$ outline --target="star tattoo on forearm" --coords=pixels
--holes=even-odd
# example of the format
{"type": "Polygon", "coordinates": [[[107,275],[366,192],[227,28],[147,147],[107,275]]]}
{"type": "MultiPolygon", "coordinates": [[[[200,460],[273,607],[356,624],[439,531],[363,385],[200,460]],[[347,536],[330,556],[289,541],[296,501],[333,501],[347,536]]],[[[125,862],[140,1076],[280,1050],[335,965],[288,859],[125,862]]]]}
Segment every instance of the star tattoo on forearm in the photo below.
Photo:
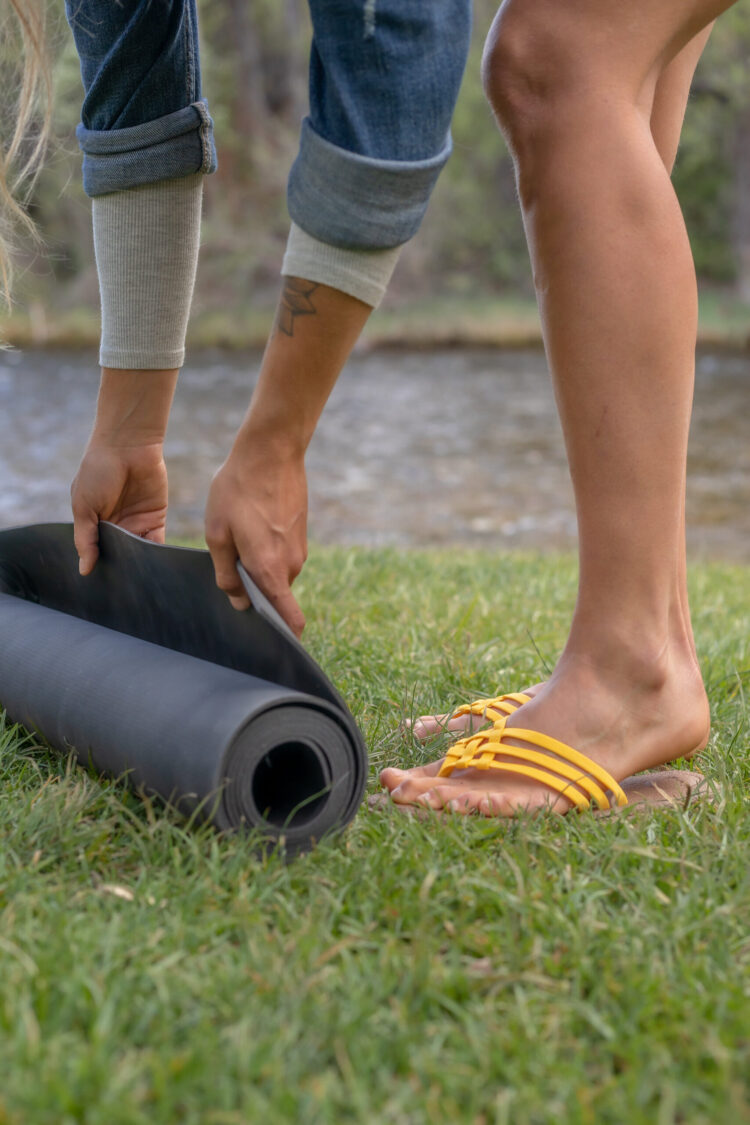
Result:
{"type": "Polygon", "coordinates": [[[294,322],[296,317],[310,315],[315,315],[317,311],[311,299],[312,295],[318,287],[317,284],[300,278],[290,277],[285,277],[277,317],[277,328],[291,338],[294,334],[294,322]]]}

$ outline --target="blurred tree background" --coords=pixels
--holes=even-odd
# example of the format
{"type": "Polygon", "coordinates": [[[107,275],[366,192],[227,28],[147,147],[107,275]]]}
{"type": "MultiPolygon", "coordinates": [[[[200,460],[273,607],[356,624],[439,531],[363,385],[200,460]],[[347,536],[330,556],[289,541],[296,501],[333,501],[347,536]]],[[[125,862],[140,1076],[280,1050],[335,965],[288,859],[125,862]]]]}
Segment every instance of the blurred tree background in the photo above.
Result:
{"type": "MultiPolygon", "coordinates": [[[[310,30],[305,0],[199,0],[202,28],[204,91],[215,119],[220,169],[207,180],[203,245],[195,309],[199,316],[243,317],[273,305],[287,227],[285,184],[307,103],[307,55],[310,30]]],[[[497,6],[492,0],[475,0],[474,43],[454,121],[454,154],[441,178],[422,230],[403,255],[389,300],[393,306],[406,297],[447,301],[481,295],[506,298],[531,297],[533,290],[509,157],[485,101],[478,76],[483,39],[497,6]]],[[[750,301],[750,2],[743,0],[719,20],[700,65],[690,103],[674,181],[684,209],[702,283],[750,301]]],[[[74,137],[82,97],[77,59],[65,24],[57,22],[55,78],[55,146],[37,188],[32,209],[45,238],[46,254],[29,260],[19,284],[19,304],[39,320],[65,309],[96,308],[97,298],[88,204],[80,185],[80,159],[74,137]]],[[[50,4],[58,22],[60,4],[50,4]]]]}

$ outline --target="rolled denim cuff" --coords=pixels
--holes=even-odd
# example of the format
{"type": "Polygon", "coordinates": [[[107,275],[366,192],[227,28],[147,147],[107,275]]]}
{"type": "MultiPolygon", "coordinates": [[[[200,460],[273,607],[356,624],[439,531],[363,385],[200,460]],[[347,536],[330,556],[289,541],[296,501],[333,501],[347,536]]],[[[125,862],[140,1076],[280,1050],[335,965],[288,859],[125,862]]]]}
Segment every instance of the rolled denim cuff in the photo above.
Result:
{"type": "Polygon", "coordinates": [[[75,132],[83,154],[83,186],[87,195],[93,197],[164,180],[176,179],[198,172],[207,174],[215,171],[217,165],[213,134],[213,124],[205,100],[200,100],[175,112],[135,126],[109,130],[89,130],[80,123],[75,132]]]}
{"type": "Polygon", "coordinates": [[[289,213],[293,221],[310,235],[332,245],[344,248],[371,250],[392,248],[408,241],[418,230],[437,179],[452,151],[452,141],[449,133],[442,151],[427,160],[411,161],[385,160],[364,156],[341,148],[320,137],[307,118],[303,121],[299,153],[289,175],[287,195],[289,213]]]}

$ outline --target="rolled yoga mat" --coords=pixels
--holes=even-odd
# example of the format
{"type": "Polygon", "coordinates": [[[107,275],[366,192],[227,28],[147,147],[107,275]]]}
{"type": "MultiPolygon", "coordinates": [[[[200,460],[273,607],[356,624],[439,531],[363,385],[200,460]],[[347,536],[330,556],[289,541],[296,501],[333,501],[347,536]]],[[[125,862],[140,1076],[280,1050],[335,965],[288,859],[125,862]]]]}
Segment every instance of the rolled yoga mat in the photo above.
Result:
{"type": "Polygon", "coordinates": [[[261,828],[265,838],[283,839],[288,852],[297,852],[351,821],[362,798],[368,772],[364,740],[343,699],[244,571],[238,567],[253,609],[237,613],[216,586],[208,552],[152,544],[109,524],[100,524],[100,558],[92,575],[81,578],[70,524],[53,524],[0,531],[0,703],[12,720],[41,733],[54,747],[107,774],[127,777],[136,786],[158,794],[187,815],[211,820],[219,829],[261,828]]]}

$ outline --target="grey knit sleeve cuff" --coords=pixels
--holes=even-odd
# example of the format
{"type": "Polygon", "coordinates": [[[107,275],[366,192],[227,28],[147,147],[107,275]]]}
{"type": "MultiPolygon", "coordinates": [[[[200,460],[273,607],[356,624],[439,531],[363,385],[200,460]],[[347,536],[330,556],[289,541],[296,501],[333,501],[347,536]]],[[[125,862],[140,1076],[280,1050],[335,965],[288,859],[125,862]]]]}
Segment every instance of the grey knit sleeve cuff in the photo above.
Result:
{"type": "Polygon", "coordinates": [[[345,293],[375,308],[381,303],[400,255],[401,247],[375,250],[352,250],[333,246],[308,234],[292,222],[282,268],[282,275],[302,278],[326,285],[345,293]]]}
{"type": "Polygon", "coordinates": [[[92,201],[95,253],[100,288],[102,320],[100,362],[104,367],[127,369],[174,369],[184,362],[186,333],[196,273],[199,245],[203,174],[197,173],[186,177],[150,184],[97,196],[92,201]]]}

